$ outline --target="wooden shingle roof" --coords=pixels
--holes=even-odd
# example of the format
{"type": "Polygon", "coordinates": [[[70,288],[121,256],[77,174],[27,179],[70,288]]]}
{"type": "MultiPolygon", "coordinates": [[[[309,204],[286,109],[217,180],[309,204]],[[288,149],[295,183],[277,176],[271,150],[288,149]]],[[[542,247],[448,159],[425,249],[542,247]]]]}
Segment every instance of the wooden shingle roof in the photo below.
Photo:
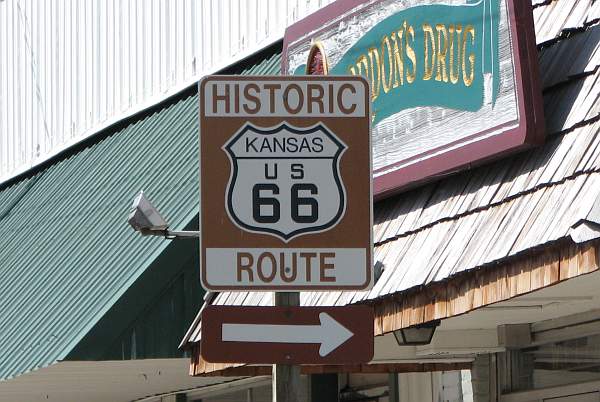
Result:
{"type": "MultiPolygon", "coordinates": [[[[343,305],[355,303],[368,303],[382,306],[375,314],[390,315],[385,303],[396,303],[408,292],[449,281],[463,272],[481,272],[557,244],[567,244],[574,248],[573,255],[586,255],[588,248],[578,246],[572,241],[573,228],[580,222],[588,219],[593,206],[600,202],[600,0],[576,0],[534,1],[534,14],[544,101],[547,136],[544,145],[492,163],[474,168],[401,194],[375,205],[374,229],[375,259],[383,264],[384,271],[372,290],[363,292],[302,292],[301,301],[302,305],[343,305]]],[[[214,297],[212,304],[235,305],[268,305],[272,303],[272,293],[223,292],[214,297]]],[[[183,341],[192,344],[200,340],[200,322],[196,323],[183,341]]],[[[396,328],[383,325],[375,332],[382,333],[396,328]]],[[[397,323],[396,327],[412,325],[415,321],[397,323]]]]}

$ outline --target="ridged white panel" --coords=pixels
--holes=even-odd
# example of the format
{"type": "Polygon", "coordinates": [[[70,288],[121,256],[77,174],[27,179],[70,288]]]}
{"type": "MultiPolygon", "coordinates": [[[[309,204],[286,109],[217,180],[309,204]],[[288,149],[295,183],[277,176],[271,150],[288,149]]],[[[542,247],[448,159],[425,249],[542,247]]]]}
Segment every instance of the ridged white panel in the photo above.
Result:
{"type": "Polygon", "coordinates": [[[328,4],[331,0],[10,0],[0,0],[0,183],[43,161],[112,123],[153,104],[191,84],[204,75],[211,73],[281,37],[286,26],[328,4]]]}

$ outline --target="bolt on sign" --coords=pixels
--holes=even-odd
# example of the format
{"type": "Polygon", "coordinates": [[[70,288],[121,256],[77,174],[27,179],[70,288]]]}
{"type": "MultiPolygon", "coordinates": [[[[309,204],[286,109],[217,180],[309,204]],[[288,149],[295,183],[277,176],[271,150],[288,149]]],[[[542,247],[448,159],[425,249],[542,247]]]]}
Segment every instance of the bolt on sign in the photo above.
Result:
{"type": "Polygon", "coordinates": [[[366,289],[372,285],[372,234],[371,155],[368,85],[362,77],[296,77],[210,76],[200,82],[201,274],[203,286],[209,290],[271,290],[276,291],[366,289]]]}
{"type": "Polygon", "coordinates": [[[539,143],[543,140],[544,127],[531,1],[514,0],[432,0],[425,3],[421,0],[351,0],[335,2],[289,27],[285,32],[282,65],[282,70],[285,75],[320,74],[363,76],[369,81],[372,118],[374,193],[379,198],[438,175],[539,143]]]}

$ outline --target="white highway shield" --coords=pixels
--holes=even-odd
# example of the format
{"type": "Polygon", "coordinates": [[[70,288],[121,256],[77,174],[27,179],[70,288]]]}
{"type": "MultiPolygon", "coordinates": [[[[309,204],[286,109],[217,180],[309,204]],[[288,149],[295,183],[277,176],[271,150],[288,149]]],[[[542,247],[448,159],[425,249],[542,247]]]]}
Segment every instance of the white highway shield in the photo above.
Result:
{"type": "Polygon", "coordinates": [[[231,173],[226,192],[227,211],[234,224],[246,231],[270,234],[286,242],[299,235],[326,231],[336,225],[343,216],[346,208],[346,196],[339,170],[339,162],[347,146],[322,123],[300,129],[284,122],[276,126],[267,128],[257,127],[249,123],[243,126],[223,147],[230,159],[231,173]]]}

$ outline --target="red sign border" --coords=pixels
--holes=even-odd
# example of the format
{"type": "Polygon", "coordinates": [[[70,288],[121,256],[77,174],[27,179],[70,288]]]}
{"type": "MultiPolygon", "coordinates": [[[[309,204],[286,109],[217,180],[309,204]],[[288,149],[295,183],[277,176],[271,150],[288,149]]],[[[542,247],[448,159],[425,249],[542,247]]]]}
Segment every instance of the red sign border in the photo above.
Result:
{"type": "MultiPolygon", "coordinates": [[[[497,126],[450,144],[424,152],[414,157],[418,159],[435,152],[433,156],[427,158],[374,178],[373,183],[373,195],[375,200],[382,199],[409,188],[448,174],[452,172],[465,169],[503,157],[510,153],[526,149],[543,143],[545,135],[545,124],[534,25],[532,6],[530,2],[515,0],[506,0],[509,14],[515,72],[516,88],[520,120],[518,126],[495,136],[484,138],[474,142],[465,143],[502,126],[497,126]]],[[[282,58],[282,71],[287,71],[288,47],[290,43],[302,36],[307,32],[316,31],[328,25],[332,19],[362,5],[367,5],[370,0],[338,0],[287,28],[284,36],[282,58]]],[[[361,9],[345,18],[361,13],[361,9]]],[[[369,6],[374,6],[385,0],[380,0],[369,6]]],[[[388,165],[381,169],[388,169],[394,165],[388,165]]],[[[395,164],[407,163],[407,159],[395,164]]]]}

